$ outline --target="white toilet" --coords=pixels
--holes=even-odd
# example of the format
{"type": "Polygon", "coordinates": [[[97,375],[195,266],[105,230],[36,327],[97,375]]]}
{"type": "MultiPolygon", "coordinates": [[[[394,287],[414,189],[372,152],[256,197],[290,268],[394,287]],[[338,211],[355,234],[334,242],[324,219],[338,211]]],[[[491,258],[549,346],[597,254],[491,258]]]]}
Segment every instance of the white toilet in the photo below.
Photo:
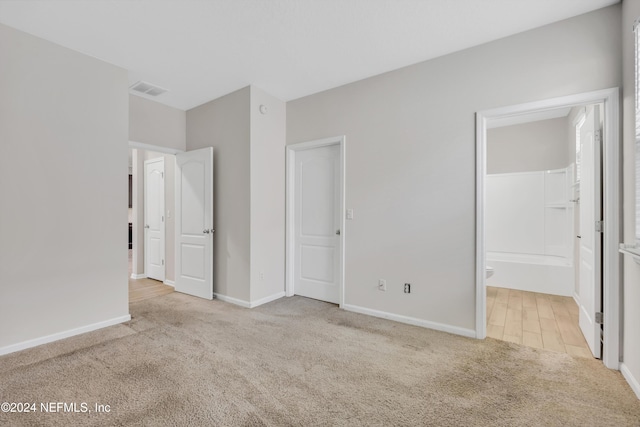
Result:
{"type": "Polygon", "coordinates": [[[494,268],[490,266],[486,266],[486,277],[487,279],[491,277],[494,273],[494,268]]]}

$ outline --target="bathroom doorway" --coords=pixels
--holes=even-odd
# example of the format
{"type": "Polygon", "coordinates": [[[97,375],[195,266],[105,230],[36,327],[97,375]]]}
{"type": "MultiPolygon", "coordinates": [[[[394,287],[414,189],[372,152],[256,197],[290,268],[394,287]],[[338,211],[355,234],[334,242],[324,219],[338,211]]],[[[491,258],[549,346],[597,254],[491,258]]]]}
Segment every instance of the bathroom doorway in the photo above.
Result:
{"type": "MultiPolygon", "coordinates": [[[[617,277],[617,220],[605,225],[594,222],[602,220],[594,210],[596,206],[604,208],[603,214],[609,218],[617,218],[618,204],[614,189],[618,189],[617,164],[617,128],[608,124],[617,122],[617,89],[613,89],[492,110],[478,113],[477,264],[477,333],[479,338],[490,337],[584,357],[603,357],[605,364],[614,365],[617,360],[617,296],[619,291],[617,277]],[[585,164],[579,160],[588,157],[591,165],[599,161],[580,152],[586,145],[579,137],[596,138],[602,129],[603,179],[604,198],[588,200],[592,217],[580,215],[580,190],[585,188],[579,177],[585,175],[585,164]],[[602,242],[604,258],[595,253],[581,260],[580,232],[585,229],[602,242]],[[585,122],[596,122],[591,134],[585,134],[585,122]],[[576,268],[589,262],[593,269],[576,268]],[[580,225],[580,218],[587,218],[590,224],[580,225]],[[591,291],[586,291],[585,284],[591,284],[591,291]],[[604,344],[604,353],[600,352],[600,344],[604,344]],[[601,225],[603,233],[595,230],[601,225]],[[611,319],[602,323],[602,317],[611,319]]],[[[591,175],[591,184],[596,182],[597,175],[591,175]]]]}

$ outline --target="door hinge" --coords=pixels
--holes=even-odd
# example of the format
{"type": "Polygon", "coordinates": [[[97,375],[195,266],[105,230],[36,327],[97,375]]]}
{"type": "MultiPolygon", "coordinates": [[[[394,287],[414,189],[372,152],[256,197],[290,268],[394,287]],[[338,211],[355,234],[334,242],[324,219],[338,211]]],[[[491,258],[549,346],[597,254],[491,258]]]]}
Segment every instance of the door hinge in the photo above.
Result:
{"type": "Polygon", "coordinates": [[[603,313],[601,312],[596,312],[595,315],[595,322],[599,324],[603,324],[603,313]]]}
{"type": "Polygon", "coordinates": [[[162,261],[162,265],[164,265],[165,261],[163,259],[162,261]]]}
{"type": "Polygon", "coordinates": [[[598,232],[602,233],[603,231],[603,221],[599,220],[600,221],[595,221],[595,231],[598,232]]]}
{"type": "Polygon", "coordinates": [[[164,178],[164,172],[161,172],[161,178],[164,178]]]}
{"type": "Polygon", "coordinates": [[[164,216],[161,216],[161,221],[164,222],[164,216]]]}

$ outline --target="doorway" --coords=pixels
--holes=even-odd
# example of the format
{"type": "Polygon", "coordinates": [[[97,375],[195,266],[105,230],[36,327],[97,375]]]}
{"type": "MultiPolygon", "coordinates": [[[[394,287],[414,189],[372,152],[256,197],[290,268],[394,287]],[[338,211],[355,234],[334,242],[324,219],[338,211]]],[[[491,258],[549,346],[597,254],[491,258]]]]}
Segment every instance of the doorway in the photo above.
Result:
{"type": "Polygon", "coordinates": [[[172,205],[174,198],[174,150],[142,144],[130,143],[129,170],[131,177],[131,202],[129,210],[129,220],[131,232],[131,247],[129,257],[129,299],[130,303],[174,292],[174,226],[175,220],[172,205]],[[149,198],[150,188],[154,188],[153,197],[149,198]],[[154,206],[153,212],[148,212],[148,206],[154,206]],[[147,174],[152,176],[145,180],[147,174]]]}
{"type": "MultiPolygon", "coordinates": [[[[476,287],[477,291],[476,306],[476,337],[485,338],[487,334],[487,241],[486,206],[488,194],[487,179],[487,131],[492,122],[514,119],[528,114],[546,112],[566,108],[571,108],[601,103],[603,107],[604,126],[603,131],[603,216],[606,220],[602,223],[603,249],[602,265],[603,269],[602,306],[602,324],[597,323],[593,324],[593,335],[597,335],[600,328],[604,331],[602,359],[605,365],[614,369],[618,368],[619,314],[618,248],[619,240],[619,228],[618,219],[619,205],[618,192],[619,186],[618,165],[619,140],[617,124],[618,120],[618,88],[564,97],[484,111],[477,113],[477,130],[476,134],[477,150],[477,192],[476,287]]],[[[586,309],[591,319],[596,320],[598,306],[597,302],[586,309]]],[[[545,180],[536,185],[531,178],[533,185],[540,190],[544,201],[545,180]]],[[[539,236],[544,237],[544,221],[539,236]]],[[[558,250],[558,246],[545,249],[552,251],[558,250]]],[[[552,185],[548,188],[552,191],[558,186],[552,185]]],[[[547,208],[554,203],[547,201],[547,208]]],[[[539,208],[544,213],[545,205],[539,208]]]]}
{"type": "Polygon", "coordinates": [[[287,231],[286,254],[286,296],[298,295],[342,305],[344,301],[344,250],[345,234],[344,185],[344,162],[345,138],[342,136],[287,146],[287,212],[286,227],[287,231]]]}

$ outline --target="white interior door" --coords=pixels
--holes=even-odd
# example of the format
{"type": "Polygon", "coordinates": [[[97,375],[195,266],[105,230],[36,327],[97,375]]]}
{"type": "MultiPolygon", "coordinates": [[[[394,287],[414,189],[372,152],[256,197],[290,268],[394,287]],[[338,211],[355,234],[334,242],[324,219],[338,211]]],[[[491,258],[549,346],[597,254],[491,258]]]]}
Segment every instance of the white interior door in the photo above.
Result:
{"type": "Polygon", "coordinates": [[[209,299],[213,299],[213,148],[209,147],[176,155],[176,180],[175,195],[176,199],[175,216],[176,242],[176,271],[175,290],[199,297],[209,299]]]}
{"type": "Polygon", "coordinates": [[[334,303],[339,303],[340,264],[341,185],[340,150],[338,144],[322,147],[297,151],[295,155],[294,226],[295,253],[294,268],[294,292],[299,295],[334,303]]]}
{"type": "Polygon", "coordinates": [[[164,192],[165,188],[164,183],[164,158],[151,159],[144,162],[144,245],[145,275],[149,278],[165,281],[165,228],[164,215],[165,203],[164,192]]]}
{"type": "Polygon", "coordinates": [[[581,150],[580,213],[579,294],[580,305],[579,320],[579,325],[595,358],[601,358],[601,325],[596,322],[596,313],[601,311],[602,303],[602,277],[601,273],[602,259],[602,233],[596,230],[596,222],[602,220],[601,139],[599,111],[598,106],[588,108],[585,121],[580,130],[581,150]]]}

